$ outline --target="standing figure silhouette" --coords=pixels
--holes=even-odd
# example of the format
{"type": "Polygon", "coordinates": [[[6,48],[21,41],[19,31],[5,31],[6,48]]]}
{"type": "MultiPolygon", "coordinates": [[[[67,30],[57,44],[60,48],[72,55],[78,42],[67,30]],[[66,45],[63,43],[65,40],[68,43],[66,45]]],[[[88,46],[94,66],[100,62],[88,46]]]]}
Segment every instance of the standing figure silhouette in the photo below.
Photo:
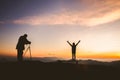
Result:
{"type": "Polygon", "coordinates": [[[17,60],[19,61],[23,61],[23,51],[25,48],[25,44],[31,44],[31,42],[27,40],[27,34],[23,34],[25,35],[19,37],[18,42],[16,46],[17,52],[17,60]]]}
{"type": "Polygon", "coordinates": [[[76,45],[73,41],[72,45],[68,40],[67,43],[71,46],[72,50],[72,60],[76,60],[76,46],[80,43],[80,39],[76,45]]]}

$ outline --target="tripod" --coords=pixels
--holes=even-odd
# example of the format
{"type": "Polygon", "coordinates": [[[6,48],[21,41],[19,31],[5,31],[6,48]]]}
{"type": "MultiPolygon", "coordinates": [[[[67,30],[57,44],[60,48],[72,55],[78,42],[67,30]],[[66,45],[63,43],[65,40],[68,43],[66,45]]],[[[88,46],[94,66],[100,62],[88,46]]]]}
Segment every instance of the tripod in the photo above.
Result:
{"type": "Polygon", "coordinates": [[[30,43],[24,54],[24,57],[27,52],[29,49],[30,56],[30,60],[32,60],[31,50],[30,45],[30,43]]]}

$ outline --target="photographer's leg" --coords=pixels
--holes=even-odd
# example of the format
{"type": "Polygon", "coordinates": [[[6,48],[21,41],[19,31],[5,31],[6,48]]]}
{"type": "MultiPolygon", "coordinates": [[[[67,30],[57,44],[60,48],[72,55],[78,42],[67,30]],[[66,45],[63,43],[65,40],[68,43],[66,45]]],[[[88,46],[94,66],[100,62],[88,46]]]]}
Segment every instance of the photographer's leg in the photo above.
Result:
{"type": "Polygon", "coordinates": [[[22,57],[23,53],[23,50],[17,50],[17,59],[18,61],[22,61],[23,59],[23,55],[22,57]]]}

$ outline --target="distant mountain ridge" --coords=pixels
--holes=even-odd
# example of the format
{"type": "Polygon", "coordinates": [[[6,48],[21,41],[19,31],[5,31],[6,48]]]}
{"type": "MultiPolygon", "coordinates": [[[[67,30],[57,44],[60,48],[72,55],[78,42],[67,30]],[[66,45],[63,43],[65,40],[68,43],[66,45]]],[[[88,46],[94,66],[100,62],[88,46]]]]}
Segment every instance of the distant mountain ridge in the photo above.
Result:
{"type": "MultiPolygon", "coordinates": [[[[120,65],[120,60],[119,60],[108,62],[99,61],[95,60],[89,59],[87,60],[77,60],[77,64],[81,64],[85,65],[83,64],[92,65],[120,65]]],[[[34,57],[33,56],[32,61],[36,61],[47,62],[55,62],[68,63],[76,63],[76,61],[70,60],[72,59],[66,60],[61,58],[55,57],[34,57]]],[[[0,56],[0,62],[6,62],[13,61],[17,61],[16,57],[4,56],[0,56]]],[[[29,62],[30,58],[24,58],[25,62],[26,61],[28,60],[29,62]]]]}
{"type": "Polygon", "coordinates": [[[38,60],[44,62],[51,62],[59,60],[63,60],[61,58],[53,57],[35,57],[31,59],[36,60],[38,60]]]}

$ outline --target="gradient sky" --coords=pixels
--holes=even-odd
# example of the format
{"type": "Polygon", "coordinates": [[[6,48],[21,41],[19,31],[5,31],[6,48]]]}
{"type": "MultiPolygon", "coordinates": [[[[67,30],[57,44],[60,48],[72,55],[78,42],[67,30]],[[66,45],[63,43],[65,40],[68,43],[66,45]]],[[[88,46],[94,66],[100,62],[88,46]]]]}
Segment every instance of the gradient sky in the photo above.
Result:
{"type": "MultiPolygon", "coordinates": [[[[28,35],[28,39],[32,42],[31,46],[32,52],[32,56],[35,57],[58,57],[68,59],[66,58],[71,58],[71,48],[67,43],[66,41],[68,40],[71,42],[76,42],[79,40],[81,40],[80,44],[77,47],[77,58],[80,59],[80,58],[85,59],[97,59],[106,60],[104,59],[110,60],[119,59],[120,57],[120,1],[118,0],[0,0],[0,55],[3,55],[16,56],[16,49],[15,49],[17,42],[18,38],[25,33],[29,34],[28,35]]],[[[25,55],[29,57],[29,54],[25,55]]]]}

